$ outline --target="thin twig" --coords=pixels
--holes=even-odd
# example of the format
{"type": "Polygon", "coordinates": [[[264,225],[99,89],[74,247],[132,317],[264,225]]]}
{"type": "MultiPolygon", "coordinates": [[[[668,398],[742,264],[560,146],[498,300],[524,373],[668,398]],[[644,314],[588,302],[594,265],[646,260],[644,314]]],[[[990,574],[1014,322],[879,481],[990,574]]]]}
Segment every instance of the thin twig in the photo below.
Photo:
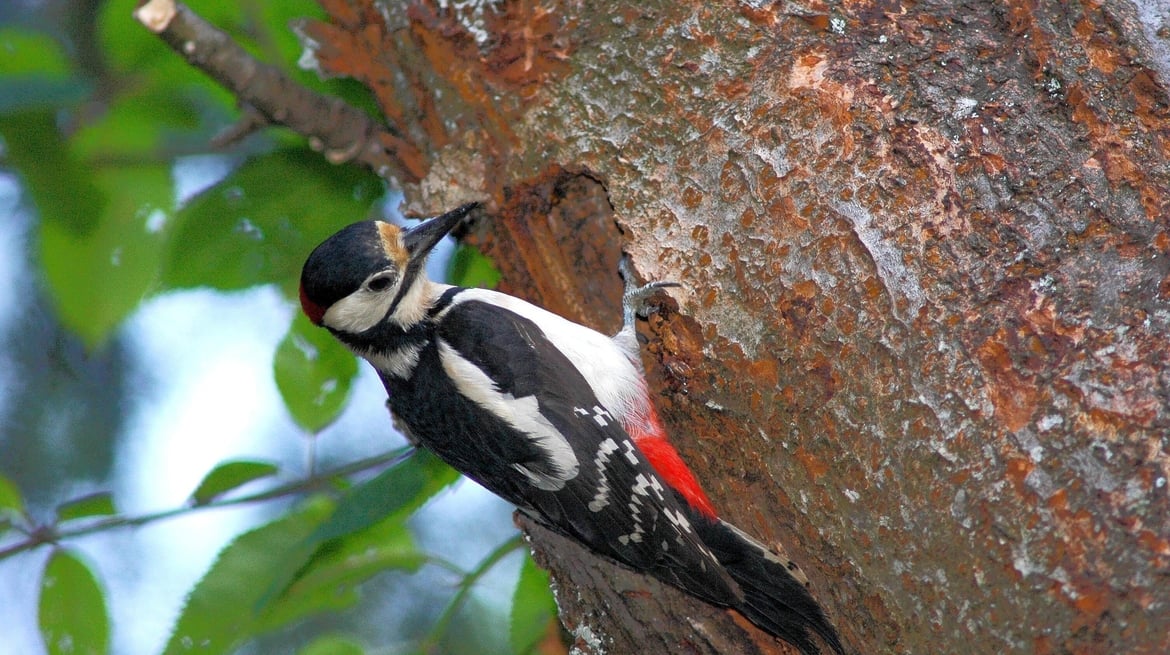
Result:
{"type": "Polygon", "coordinates": [[[270,125],[268,117],[250,105],[244,104],[241,109],[241,115],[237,121],[212,137],[211,144],[215,149],[225,149],[243,140],[252,134],[270,125]]]}
{"type": "Polygon", "coordinates": [[[340,467],[249,495],[219,500],[199,505],[190,505],[134,516],[120,516],[106,517],[74,528],[60,529],[54,525],[37,526],[27,532],[27,539],[0,549],[0,561],[39,546],[109,530],[130,527],[136,527],[205,510],[222,508],[267,501],[289,496],[293,496],[329,486],[332,480],[384,466],[393,466],[404,460],[414,452],[414,447],[406,446],[396,450],[356,461],[340,467]]]}
{"type": "Polygon", "coordinates": [[[524,544],[523,535],[518,534],[502,543],[484,558],[475,568],[464,575],[460,583],[458,590],[435,623],[429,635],[420,645],[419,651],[431,653],[436,652],[453,619],[468,597],[478,580],[503,559],[524,544]]]}

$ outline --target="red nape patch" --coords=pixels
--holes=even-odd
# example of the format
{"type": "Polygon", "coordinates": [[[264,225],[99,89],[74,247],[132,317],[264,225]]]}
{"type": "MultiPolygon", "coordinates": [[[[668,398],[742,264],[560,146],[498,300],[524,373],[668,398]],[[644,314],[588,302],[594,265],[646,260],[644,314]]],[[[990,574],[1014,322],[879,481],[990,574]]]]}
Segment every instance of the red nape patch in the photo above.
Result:
{"type": "Polygon", "coordinates": [[[299,290],[299,294],[302,310],[312,323],[319,326],[325,313],[325,309],[321,307],[309,299],[302,284],[299,290]]]}
{"type": "Polygon", "coordinates": [[[639,430],[632,431],[631,436],[635,443],[664,481],[682,495],[691,506],[707,517],[714,520],[717,516],[714,506],[686,464],[666,438],[660,426],[656,426],[657,434],[643,432],[639,430]]]}

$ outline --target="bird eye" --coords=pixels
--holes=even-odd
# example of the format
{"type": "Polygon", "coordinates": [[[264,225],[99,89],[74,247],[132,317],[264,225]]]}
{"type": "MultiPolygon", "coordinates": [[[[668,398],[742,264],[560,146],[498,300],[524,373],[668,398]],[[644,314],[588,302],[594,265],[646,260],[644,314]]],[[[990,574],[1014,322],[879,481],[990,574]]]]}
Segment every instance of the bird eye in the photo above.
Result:
{"type": "Polygon", "coordinates": [[[382,276],[371,279],[366,285],[369,290],[375,292],[380,292],[384,291],[390,287],[392,283],[392,278],[389,276],[382,276]]]}

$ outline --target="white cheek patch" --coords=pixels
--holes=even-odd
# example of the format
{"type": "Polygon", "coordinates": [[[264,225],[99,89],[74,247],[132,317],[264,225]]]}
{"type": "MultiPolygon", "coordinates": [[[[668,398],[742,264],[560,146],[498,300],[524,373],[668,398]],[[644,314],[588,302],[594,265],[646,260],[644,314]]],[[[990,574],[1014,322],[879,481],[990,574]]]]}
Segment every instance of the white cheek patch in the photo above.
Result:
{"type": "Polygon", "coordinates": [[[538,468],[515,463],[514,468],[525,475],[533,485],[541,489],[553,491],[562,489],[566,482],[576,477],[579,471],[579,463],[567,439],[540,413],[537,399],[533,396],[517,398],[508,393],[501,393],[489,376],[473,363],[465,359],[446,342],[439,340],[438,345],[441,364],[461,395],[503,420],[520,432],[545,455],[545,461],[538,468]]]}
{"type": "Polygon", "coordinates": [[[363,287],[336,302],[327,310],[322,319],[323,324],[337,331],[354,334],[364,332],[381,322],[389,310],[395,296],[397,285],[392,288],[378,292],[371,291],[363,287]]]}
{"type": "Polygon", "coordinates": [[[425,278],[421,272],[411,280],[411,286],[402,296],[389,319],[405,330],[423,320],[434,299],[441,294],[440,286],[425,278]]]}

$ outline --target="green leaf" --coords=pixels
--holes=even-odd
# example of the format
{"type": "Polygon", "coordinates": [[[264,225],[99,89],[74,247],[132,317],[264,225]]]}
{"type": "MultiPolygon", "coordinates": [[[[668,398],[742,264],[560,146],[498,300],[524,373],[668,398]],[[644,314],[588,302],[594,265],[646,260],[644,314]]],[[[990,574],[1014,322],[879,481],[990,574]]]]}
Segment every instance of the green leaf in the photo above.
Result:
{"type": "Polygon", "coordinates": [[[72,148],[77,157],[87,161],[102,159],[162,159],[168,151],[179,149],[185,142],[193,152],[206,144],[207,134],[198,131],[199,117],[189,97],[185,94],[167,93],[156,87],[143,87],[129,88],[111,101],[99,117],[85,123],[78,132],[71,137],[72,148]]]}
{"type": "Polygon", "coordinates": [[[452,285],[465,287],[495,288],[501,277],[500,273],[491,259],[472,246],[460,244],[453,254],[449,267],[449,276],[452,285]]]}
{"type": "Polygon", "coordinates": [[[41,74],[62,77],[71,75],[71,66],[59,43],[47,33],[12,27],[0,28],[0,75],[6,76],[36,74],[41,74]]]}
{"type": "Polygon", "coordinates": [[[100,655],[109,652],[109,622],[104,596],[96,578],[86,564],[66,550],[58,549],[50,556],[42,576],[38,615],[41,634],[49,655],[100,655]]]}
{"type": "Polygon", "coordinates": [[[260,599],[259,607],[274,605],[304,575],[310,570],[316,558],[326,555],[328,550],[336,546],[336,541],[385,522],[403,521],[427,500],[459,478],[459,474],[428,451],[418,450],[408,459],[346,492],[327,521],[323,522],[296,547],[285,552],[284,577],[276,579],[260,599]]]}
{"type": "Polygon", "coordinates": [[[512,605],[510,640],[514,652],[522,655],[532,652],[536,645],[547,635],[550,621],[556,618],[556,603],[551,593],[549,576],[547,572],[537,566],[530,556],[526,556],[523,562],[512,605]]]}
{"type": "MultiPolygon", "coordinates": [[[[273,626],[270,622],[263,622],[255,610],[258,600],[273,579],[284,575],[282,568],[286,553],[313,532],[333,511],[333,503],[324,497],[315,497],[282,518],[239,536],[221,551],[214,563],[188,596],[165,649],[164,655],[195,653],[202,655],[218,655],[232,652],[240,645],[273,626]]],[[[306,603],[283,616],[288,621],[331,607],[313,606],[306,603]]]]}
{"type": "Polygon", "coordinates": [[[119,323],[138,306],[157,278],[167,217],[172,205],[172,183],[168,167],[163,165],[110,168],[96,169],[90,178],[99,190],[104,201],[85,229],[76,229],[71,219],[61,220],[44,214],[40,226],[41,256],[45,273],[61,319],[92,349],[104,342],[119,323]]]}
{"type": "Polygon", "coordinates": [[[25,508],[22,496],[18,488],[10,479],[3,475],[0,475],[0,514],[7,511],[17,514],[23,514],[25,508]]]}
{"type": "Polygon", "coordinates": [[[18,488],[6,477],[0,474],[0,535],[4,534],[18,521],[22,521],[25,511],[23,499],[18,488]]]}
{"type": "Polygon", "coordinates": [[[108,204],[108,199],[95,181],[93,171],[77,160],[58,130],[56,111],[47,110],[26,112],[0,117],[0,133],[4,136],[8,163],[19,172],[26,190],[45,222],[55,222],[79,239],[92,235],[108,204]]]}
{"type": "Polygon", "coordinates": [[[333,166],[318,154],[307,150],[283,150],[248,160],[225,179],[192,199],[178,214],[164,267],[163,282],[168,287],[212,286],[226,291],[271,283],[280,284],[290,298],[295,296],[302,264],[313,248],[341,226],[364,218],[375,201],[384,193],[379,178],[355,166],[333,166]]]}
{"type": "Polygon", "coordinates": [[[444,463],[429,451],[420,448],[408,459],[349,491],[340,501],[334,514],[316,530],[310,540],[316,545],[328,540],[356,532],[392,516],[405,517],[411,513],[440,491],[459,479],[459,473],[444,463]]]}
{"type": "Polygon", "coordinates": [[[335,420],[340,414],[348,397],[352,382],[358,371],[356,358],[326,330],[313,325],[302,313],[297,312],[288,332],[277,348],[273,364],[276,383],[286,406],[297,424],[311,433],[317,433],[335,420]]]}
{"type": "Polygon", "coordinates": [[[289,623],[293,617],[303,615],[303,607],[332,607],[339,609],[350,606],[357,600],[356,587],[373,576],[388,570],[417,571],[428,559],[425,554],[418,551],[404,521],[398,517],[390,518],[358,532],[328,541],[319,548],[295,576],[295,580],[279,595],[259,608],[265,625],[275,627],[289,623]]]}
{"type": "Polygon", "coordinates": [[[91,86],[78,78],[72,73],[71,66],[59,43],[46,33],[16,28],[0,28],[0,115],[11,114],[33,110],[50,110],[79,103],[90,94],[91,86]]]}
{"type": "Polygon", "coordinates": [[[229,492],[255,480],[276,475],[279,471],[278,466],[269,462],[240,460],[221,463],[209,472],[203,479],[192,495],[192,501],[195,506],[204,505],[229,492]]]}
{"type": "Polygon", "coordinates": [[[299,651],[298,655],[364,655],[365,651],[362,646],[344,637],[335,635],[328,635],[318,638],[299,651]]]}
{"type": "Polygon", "coordinates": [[[56,508],[57,520],[61,522],[97,516],[109,516],[117,513],[113,502],[112,495],[108,492],[98,492],[67,501],[56,508]]]}

